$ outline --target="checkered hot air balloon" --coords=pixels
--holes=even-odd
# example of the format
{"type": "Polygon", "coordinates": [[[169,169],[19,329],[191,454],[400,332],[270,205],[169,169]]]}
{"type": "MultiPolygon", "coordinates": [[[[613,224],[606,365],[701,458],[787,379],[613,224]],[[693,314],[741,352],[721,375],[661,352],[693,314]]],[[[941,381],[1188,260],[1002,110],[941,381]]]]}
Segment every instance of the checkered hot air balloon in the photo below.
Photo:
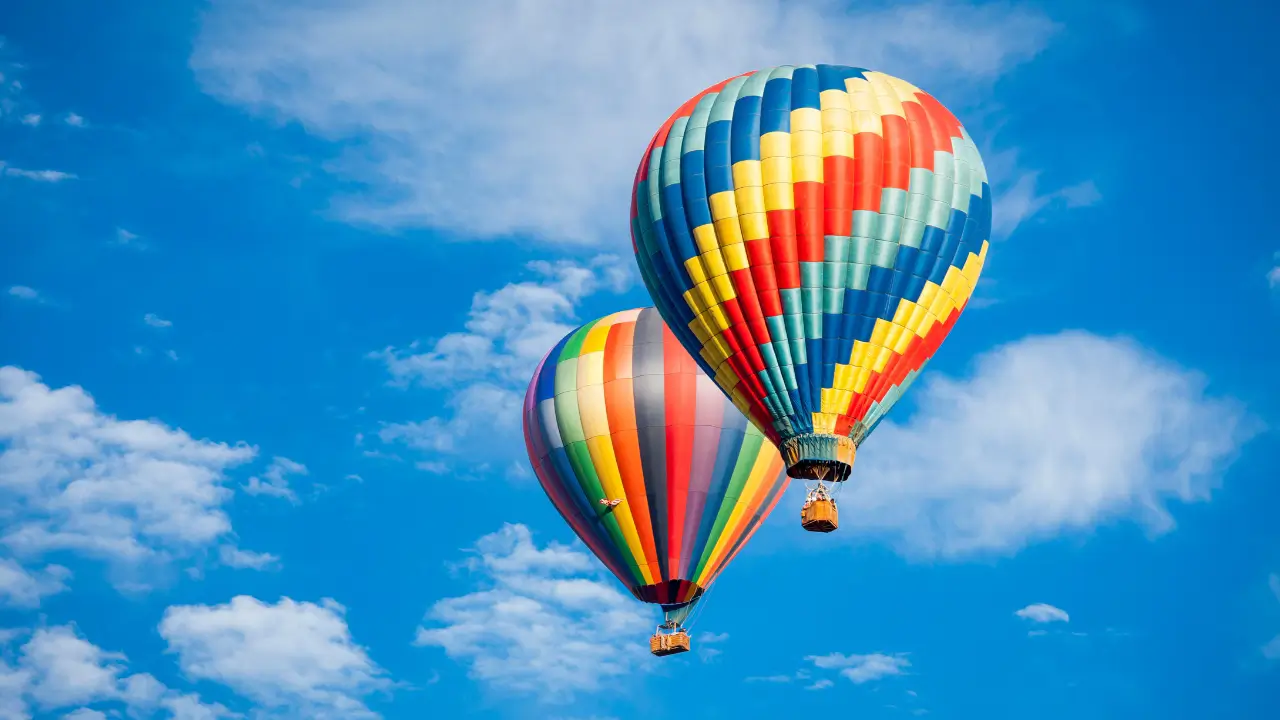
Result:
{"type": "Polygon", "coordinates": [[[664,319],[719,387],[777,443],[792,477],[819,483],[815,491],[826,497],[822,482],[847,480],[857,449],[922,370],[965,309],[986,258],[991,220],[990,188],[977,147],[956,118],[935,99],[905,81],[881,73],[835,65],[773,67],[735,77],[705,90],[681,106],[655,135],[639,167],[633,193],[631,234],[643,279],[664,319]]]}
{"type": "Polygon", "coordinates": [[[654,654],[664,655],[689,649],[683,626],[694,606],[772,510],[789,483],[777,449],[704,374],[652,307],[615,313],[582,326],[564,337],[539,364],[524,400],[524,429],[529,458],[544,490],[577,535],[639,600],[661,605],[666,619],[650,643],[654,654]]]}

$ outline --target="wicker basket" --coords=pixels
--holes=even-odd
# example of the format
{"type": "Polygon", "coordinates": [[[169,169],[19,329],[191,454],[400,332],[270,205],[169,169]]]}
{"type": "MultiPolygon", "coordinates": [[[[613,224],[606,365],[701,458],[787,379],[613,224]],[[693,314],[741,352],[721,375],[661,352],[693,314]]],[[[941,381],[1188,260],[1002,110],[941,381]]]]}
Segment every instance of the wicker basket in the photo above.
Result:
{"type": "Polygon", "coordinates": [[[817,499],[807,502],[801,513],[801,519],[804,529],[813,532],[830,533],[838,528],[838,511],[833,501],[829,499],[817,499]]]}
{"type": "Polygon", "coordinates": [[[653,655],[661,657],[690,651],[690,639],[688,633],[682,630],[672,633],[665,633],[659,632],[651,636],[650,647],[653,655]]]}

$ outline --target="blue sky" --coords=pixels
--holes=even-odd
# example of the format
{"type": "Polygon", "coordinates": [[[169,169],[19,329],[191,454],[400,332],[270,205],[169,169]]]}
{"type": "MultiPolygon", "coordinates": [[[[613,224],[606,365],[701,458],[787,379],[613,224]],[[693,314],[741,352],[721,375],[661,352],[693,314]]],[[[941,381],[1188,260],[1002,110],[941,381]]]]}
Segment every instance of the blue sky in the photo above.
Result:
{"type": "Polygon", "coordinates": [[[0,508],[0,718],[706,718],[778,718],[816,711],[871,718],[1280,717],[1280,455],[1272,428],[1280,414],[1280,245],[1268,228],[1277,179],[1265,160],[1278,100],[1263,89],[1276,68],[1267,33],[1277,11],[1259,3],[937,3],[907,4],[731,0],[601,3],[584,15],[573,2],[438,4],[406,0],[161,3],[16,1],[0,8],[0,508]],[[717,80],[760,65],[827,61],[872,67],[910,79],[950,106],[980,143],[995,189],[995,239],[977,299],[921,381],[863,448],[836,535],[812,538],[799,529],[792,494],[723,576],[694,630],[695,653],[657,662],[641,646],[657,615],[627,597],[574,540],[527,470],[516,405],[536,361],[566,329],[608,312],[648,304],[629,255],[627,210],[633,166],[653,130],[680,101],[717,80]],[[545,641],[549,627],[577,649],[568,655],[545,641]]]}

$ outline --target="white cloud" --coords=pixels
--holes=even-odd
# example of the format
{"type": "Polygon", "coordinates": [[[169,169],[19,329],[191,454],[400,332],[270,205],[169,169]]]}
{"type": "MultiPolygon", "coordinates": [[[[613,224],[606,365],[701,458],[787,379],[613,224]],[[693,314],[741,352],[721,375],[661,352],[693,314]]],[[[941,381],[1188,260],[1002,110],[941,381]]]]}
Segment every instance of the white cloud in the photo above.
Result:
{"type": "Polygon", "coordinates": [[[833,681],[824,678],[816,681],[804,689],[809,690],[821,690],[830,688],[834,685],[833,681]]]}
{"type": "Polygon", "coordinates": [[[623,240],[617,221],[626,217],[631,179],[645,145],[664,119],[691,95],[716,82],[755,67],[826,59],[887,70],[943,95],[948,89],[976,103],[987,93],[971,91],[1042,50],[1057,26],[1037,11],[1008,3],[929,2],[889,8],[846,9],[829,0],[654,0],[650,2],[583,4],[574,0],[425,4],[411,0],[304,0],[267,4],[243,0],[217,4],[206,17],[191,60],[198,82],[213,96],[279,122],[298,122],[313,135],[345,143],[345,153],[329,165],[336,176],[368,186],[336,200],[335,210],[348,220],[392,226],[432,225],[476,237],[528,232],[556,242],[623,240]]]}
{"type": "Polygon", "coordinates": [[[391,688],[382,670],[350,636],[343,606],[327,598],[318,604],[283,598],[273,606],[250,596],[237,596],[226,604],[214,606],[175,606],[167,609],[159,629],[187,677],[221,683],[263,707],[295,717],[324,718],[377,718],[364,702],[369,695],[391,688]]]}
{"type": "Polygon", "coordinates": [[[224,545],[219,548],[219,558],[222,564],[235,568],[245,568],[257,570],[278,569],[280,557],[271,554],[244,550],[234,546],[224,545]]]}
{"type": "Polygon", "coordinates": [[[76,175],[62,171],[50,170],[30,170],[13,167],[0,160],[0,173],[6,176],[22,178],[39,182],[55,183],[70,179],[77,179],[76,175]]]}
{"type": "Polygon", "coordinates": [[[1055,192],[1056,197],[1062,200],[1067,208],[1089,207],[1096,204],[1102,200],[1102,195],[1092,180],[1087,180],[1077,184],[1063,188],[1055,192]]]}
{"type": "Polygon", "coordinates": [[[74,127],[86,127],[86,120],[81,116],[73,112],[69,112],[64,118],[64,122],[68,125],[74,127]]]}
{"type": "Polygon", "coordinates": [[[1043,603],[1033,603],[1014,612],[1016,616],[1036,623],[1069,622],[1069,616],[1067,612],[1054,606],[1043,603]]]}
{"type": "Polygon", "coordinates": [[[817,668],[827,670],[838,669],[841,675],[856,684],[863,684],[889,676],[900,675],[911,665],[904,652],[891,655],[876,653],[864,655],[845,655],[838,652],[822,656],[810,656],[806,658],[817,668]]]}
{"type": "MultiPolygon", "coordinates": [[[[1266,278],[1270,289],[1280,289],[1280,264],[1277,264],[1267,273],[1266,278]]],[[[1276,259],[1280,262],[1280,253],[1276,253],[1276,259]]]]}
{"type": "MultiPolygon", "coordinates": [[[[383,442],[404,444],[415,449],[431,453],[456,453],[470,447],[469,442],[486,442],[493,446],[494,433],[511,435],[520,429],[520,411],[522,398],[516,391],[486,383],[476,383],[465,387],[453,395],[447,405],[452,411],[449,417],[431,417],[424,421],[388,425],[380,430],[379,437],[383,442]]],[[[436,462],[423,462],[423,469],[440,474],[448,469],[447,464],[436,462]]]]}
{"type": "Polygon", "coordinates": [[[158,711],[162,710],[168,713],[169,720],[217,720],[221,718],[238,718],[243,716],[232,712],[219,703],[204,703],[195,693],[183,693],[170,689],[149,674],[142,673],[130,676],[122,682],[119,697],[125,702],[129,717],[150,718],[158,711]]]}
{"type": "Polygon", "coordinates": [[[39,300],[41,296],[39,292],[32,288],[27,286],[16,285],[11,287],[7,290],[9,295],[23,300],[39,300]]]}
{"type": "Polygon", "coordinates": [[[960,379],[931,374],[913,392],[916,412],[899,423],[885,421],[864,445],[851,483],[841,493],[841,504],[850,511],[849,528],[887,536],[909,555],[958,556],[974,553],[1008,553],[1038,539],[1068,532],[1083,532],[1102,522],[1133,519],[1155,534],[1173,528],[1169,503],[1207,501],[1241,446],[1258,428],[1239,403],[1206,394],[1204,379],[1124,339],[1108,339],[1079,331],[1031,337],[993,349],[975,359],[970,377],[960,379]]]}
{"type": "Polygon", "coordinates": [[[50,565],[39,571],[31,571],[24,568],[13,560],[5,558],[0,560],[0,603],[23,608],[38,607],[42,598],[62,592],[67,589],[66,581],[71,575],[70,569],[57,565],[50,565]]]}
{"type": "Polygon", "coordinates": [[[536,280],[511,283],[494,292],[477,292],[464,331],[450,333],[434,342],[431,348],[419,353],[415,344],[406,352],[390,347],[369,356],[384,361],[395,386],[455,387],[445,404],[449,414],[414,422],[388,424],[377,434],[384,443],[403,443],[431,457],[417,465],[425,471],[440,475],[450,471],[455,457],[484,449],[485,462],[467,467],[471,476],[486,474],[506,460],[515,461],[523,454],[519,439],[523,391],[537,363],[576,324],[575,309],[584,298],[601,291],[624,292],[632,282],[631,261],[605,254],[583,264],[567,261],[530,263],[528,268],[538,276],[536,280]],[[494,454],[493,447],[513,448],[507,455],[494,454]]]}
{"type": "Polygon", "coordinates": [[[143,250],[147,248],[147,243],[142,240],[139,235],[125,228],[119,227],[115,229],[115,236],[112,242],[116,246],[132,248],[138,250],[143,250]]]}
{"type": "Polygon", "coordinates": [[[792,682],[793,678],[791,675],[773,675],[769,676],[752,676],[744,679],[745,682],[754,682],[775,683],[779,684],[792,682]]]}
{"type": "Polygon", "coordinates": [[[729,633],[721,633],[707,632],[698,636],[696,646],[696,653],[702,662],[708,662],[714,661],[714,659],[723,654],[723,650],[714,646],[729,640],[729,633]]]}
{"type": "Polygon", "coordinates": [[[1092,179],[1069,186],[1049,191],[1040,190],[1040,172],[1023,168],[1018,162],[1019,154],[1017,149],[1010,149],[999,152],[988,152],[984,154],[984,162],[991,180],[994,200],[992,219],[992,236],[996,239],[1008,238],[1024,222],[1050,208],[1059,208],[1071,209],[1096,205],[1103,197],[1092,179]]]}
{"type": "MultiPolygon", "coordinates": [[[[1280,635],[1277,635],[1262,648],[1261,652],[1265,658],[1273,660],[1280,660],[1280,635]]],[[[1276,600],[1280,602],[1280,575],[1272,573],[1269,577],[1269,587],[1276,600]]]]}
{"type": "Polygon", "coordinates": [[[153,328],[168,328],[173,325],[172,321],[164,319],[153,313],[147,313],[143,319],[144,323],[153,328]]]}
{"type": "Polygon", "coordinates": [[[31,672],[26,692],[38,707],[49,709],[88,704],[99,700],[115,698],[118,693],[119,676],[125,670],[123,654],[107,652],[80,637],[70,625],[36,630],[29,641],[22,647],[21,666],[31,672]]]}
{"type": "Polygon", "coordinates": [[[417,645],[441,647],[451,659],[469,664],[470,676],[501,690],[540,695],[544,700],[568,700],[575,692],[592,691],[644,670],[647,649],[640,643],[655,624],[641,604],[618,589],[612,578],[601,578],[597,563],[581,551],[553,543],[539,549],[525,526],[507,524],[499,531],[479,539],[469,565],[482,587],[466,595],[438,600],[427,613],[427,623],[417,631],[417,645]]]}
{"type": "Polygon", "coordinates": [[[416,382],[431,387],[444,387],[479,379],[525,382],[542,356],[573,327],[576,305],[586,297],[605,289],[618,293],[626,291],[632,282],[631,260],[611,255],[601,255],[586,263],[534,261],[526,266],[537,276],[536,280],[511,283],[494,292],[479,291],[475,294],[464,332],[449,333],[436,341],[426,352],[405,352],[389,347],[370,356],[384,361],[395,382],[402,385],[416,382]]]}
{"type": "Polygon", "coordinates": [[[273,458],[266,471],[259,477],[251,477],[243,488],[245,492],[251,495],[263,495],[284,498],[296,503],[298,499],[297,494],[289,487],[289,476],[307,476],[309,472],[305,465],[284,457],[277,456],[273,458]]]}
{"type": "Polygon", "coordinates": [[[42,119],[41,115],[37,113],[27,113],[21,119],[21,124],[33,127],[40,125],[42,119]]]}
{"type": "Polygon", "coordinates": [[[122,420],[99,411],[92,397],[78,385],[53,389],[42,383],[36,374],[14,367],[0,367],[0,506],[4,531],[0,541],[23,559],[54,551],[74,551],[112,562],[117,571],[145,561],[160,563],[209,547],[232,529],[222,505],[231,498],[224,472],[255,457],[256,448],[201,440],[152,420],[122,420]]]}
{"type": "Polygon", "coordinates": [[[62,716],[64,720],[108,720],[108,716],[104,713],[100,711],[88,708],[80,708],[62,716]]]}
{"type": "MultiPolygon", "coordinates": [[[[72,625],[36,629],[20,648],[16,666],[0,655],[0,718],[29,720],[33,708],[45,711],[69,710],[61,717],[85,720],[107,717],[120,717],[120,712],[113,707],[108,713],[84,706],[108,704],[122,706],[127,716],[133,718],[152,717],[157,708],[169,710],[171,720],[209,720],[238,717],[219,704],[204,704],[196,694],[183,694],[169,689],[149,674],[137,674],[124,677],[127,659],[123,654],[104,650],[80,636],[72,625]]],[[[11,633],[0,641],[5,646],[20,633],[11,633]]]]}

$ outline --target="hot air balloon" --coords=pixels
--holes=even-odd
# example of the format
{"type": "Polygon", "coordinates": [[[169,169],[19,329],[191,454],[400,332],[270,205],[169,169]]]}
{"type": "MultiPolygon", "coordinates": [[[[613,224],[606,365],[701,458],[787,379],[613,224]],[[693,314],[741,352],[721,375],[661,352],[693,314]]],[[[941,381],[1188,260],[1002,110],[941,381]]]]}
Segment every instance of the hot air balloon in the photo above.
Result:
{"type": "Polygon", "coordinates": [[[771,511],[789,483],[778,450],[723,394],[699,368],[652,307],[616,313],[583,325],[563,338],[539,364],[524,399],[524,432],[530,460],[544,491],[581,540],[639,600],[660,605],[665,618],[651,639],[651,651],[661,657],[690,649],[685,623],[698,602],[771,511]]]}
{"type": "Polygon", "coordinates": [[[837,509],[823,482],[847,480],[859,446],[915,380],[965,308],[985,262],[991,219],[990,189],[977,147],[956,118],[933,97],[895,77],[850,66],[776,66],[723,81],[690,99],[671,116],[653,138],[638,169],[632,199],[632,241],[643,278],[663,319],[721,389],[778,445],[792,477],[806,480],[810,489],[801,520],[808,530],[835,530],[837,509]]]}

